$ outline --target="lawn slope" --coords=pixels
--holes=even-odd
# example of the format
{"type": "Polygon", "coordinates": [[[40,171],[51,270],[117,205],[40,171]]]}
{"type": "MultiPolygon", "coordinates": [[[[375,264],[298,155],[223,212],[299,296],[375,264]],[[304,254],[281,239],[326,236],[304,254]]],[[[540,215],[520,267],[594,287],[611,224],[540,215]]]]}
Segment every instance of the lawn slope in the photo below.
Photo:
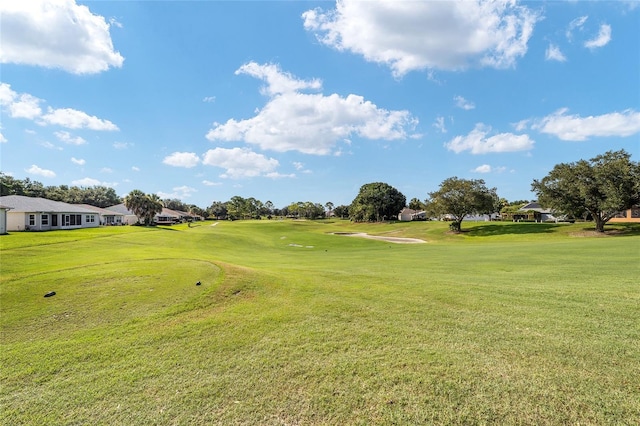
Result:
{"type": "Polygon", "coordinates": [[[339,221],[240,221],[165,229],[128,227],[44,233],[17,233],[0,237],[0,332],[0,424],[91,424],[95,425],[172,424],[264,424],[636,424],[640,422],[640,347],[639,228],[617,225],[606,236],[596,236],[585,225],[465,223],[463,235],[449,234],[444,223],[355,224],[339,221]],[[425,244],[402,244],[336,235],[341,232],[363,232],[376,235],[425,239],[425,244]],[[57,291],[55,297],[43,298],[46,291],[57,291]]]}

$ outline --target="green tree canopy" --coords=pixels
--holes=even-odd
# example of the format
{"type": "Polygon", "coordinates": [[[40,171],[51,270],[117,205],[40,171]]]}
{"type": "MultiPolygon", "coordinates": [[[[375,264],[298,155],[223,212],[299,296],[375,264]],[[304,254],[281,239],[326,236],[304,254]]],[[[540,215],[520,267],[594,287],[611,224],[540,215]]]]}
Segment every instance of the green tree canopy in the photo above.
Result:
{"type": "Polygon", "coordinates": [[[499,197],[497,196],[495,187],[490,189],[486,187],[484,180],[480,179],[476,180],[461,179],[456,177],[452,177],[443,181],[440,186],[439,190],[429,193],[430,198],[427,203],[429,212],[436,215],[450,215],[454,218],[451,227],[455,232],[460,232],[462,220],[468,215],[475,214],[487,214],[494,213],[499,205],[499,197]]]}
{"type": "Polygon", "coordinates": [[[218,201],[214,201],[208,209],[207,209],[209,213],[217,219],[222,219],[226,218],[227,214],[227,208],[226,203],[225,203],[218,201]]]}
{"type": "Polygon", "coordinates": [[[426,204],[417,198],[412,198],[409,203],[408,206],[410,209],[418,211],[424,210],[426,204]]]}
{"type": "Polygon", "coordinates": [[[126,208],[130,210],[147,226],[151,224],[155,215],[162,212],[163,205],[159,197],[155,194],[146,194],[139,190],[132,190],[124,199],[124,204],[126,208]]]}
{"type": "Polygon", "coordinates": [[[393,187],[385,183],[379,182],[365,184],[361,187],[358,194],[349,207],[349,214],[351,219],[355,221],[380,221],[395,217],[406,205],[406,197],[399,191],[393,187]]]}
{"type": "Polygon", "coordinates": [[[538,196],[538,201],[542,204],[559,212],[576,217],[580,217],[588,213],[594,218],[596,231],[604,233],[604,225],[619,212],[630,208],[640,202],[640,163],[631,161],[630,154],[623,150],[606,152],[587,161],[581,160],[571,163],[561,163],[556,165],[549,174],[539,181],[535,179],[532,184],[532,189],[538,196]]]}
{"type": "Polygon", "coordinates": [[[56,201],[60,201],[72,204],[87,204],[102,208],[118,204],[122,201],[113,188],[102,186],[81,187],[75,186],[70,187],[66,185],[44,187],[42,183],[36,181],[32,181],[28,178],[20,180],[0,172],[0,195],[19,195],[31,197],[40,197],[56,201]]]}

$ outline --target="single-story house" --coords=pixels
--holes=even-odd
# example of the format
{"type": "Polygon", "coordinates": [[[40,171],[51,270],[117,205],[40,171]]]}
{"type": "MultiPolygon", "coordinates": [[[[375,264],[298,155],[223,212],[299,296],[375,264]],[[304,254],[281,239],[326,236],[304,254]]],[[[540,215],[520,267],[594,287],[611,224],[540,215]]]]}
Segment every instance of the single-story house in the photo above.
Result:
{"type": "Polygon", "coordinates": [[[188,214],[172,210],[167,208],[163,208],[161,213],[154,216],[154,223],[158,225],[170,225],[183,222],[187,220],[186,218],[188,214]]]}
{"type": "Polygon", "coordinates": [[[463,220],[464,221],[472,221],[476,222],[483,221],[491,221],[496,220],[500,218],[500,214],[498,213],[493,213],[491,214],[475,214],[466,216],[463,220]]]}
{"type": "Polygon", "coordinates": [[[106,209],[93,206],[86,204],[80,204],[79,206],[86,208],[90,210],[94,211],[99,214],[99,220],[101,225],[124,225],[124,214],[118,213],[111,210],[106,209]]]}
{"type": "Polygon", "coordinates": [[[40,231],[59,229],[71,229],[99,227],[99,215],[95,211],[76,205],[35,197],[29,197],[17,195],[0,197],[0,204],[9,210],[5,212],[7,222],[6,231],[21,231],[25,230],[40,231]]]}
{"type": "Polygon", "coordinates": [[[126,225],[132,225],[138,223],[138,218],[133,212],[129,210],[125,207],[124,203],[116,205],[104,208],[104,209],[117,214],[122,215],[122,223],[126,225]]]}
{"type": "Polygon", "coordinates": [[[398,215],[398,221],[402,221],[426,220],[427,219],[425,211],[419,211],[408,208],[405,207],[398,215]]]}
{"type": "Polygon", "coordinates": [[[619,213],[609,221],[615,223],[640,223],[640,205],[636,205],[629,209],[619,213]]]}
{"type": "Polygon", "coordinates": [[[531,202],[521,207],[515,212],[502,213],[502,220],[521,221],[534,221],[539,222],[552,221],[556,221],[560,219],[553,214],[552,210],[543,208],[538,202],[531,202]]]}
{"type": "Polygon", "coordinates": [[[169,225],[177,223],[191,222],[196,221],[201,221],[205,219],[201,216],[187,212],[182,211],[178,211],[166,208],[163,208],[162,212],[154,217],[154,223],[161,225],[169,225]]]}
{"type": "Polygon", "coordinates": [[[7,211],[11,209],[10,207],[2,205],[0,205],[0,235],[3,235],[7,233],[7,211]]]}

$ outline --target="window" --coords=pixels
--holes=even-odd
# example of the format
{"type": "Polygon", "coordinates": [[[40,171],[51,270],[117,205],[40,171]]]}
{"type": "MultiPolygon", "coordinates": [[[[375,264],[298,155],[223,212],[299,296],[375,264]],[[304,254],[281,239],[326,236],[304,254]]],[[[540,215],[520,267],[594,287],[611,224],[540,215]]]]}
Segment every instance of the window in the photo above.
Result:
{"type": "Polygon", "coordinates": [[[29,226],[35,226],[36,221],[35,218],[35,214],[30,214],[29,217],[29,226]]]}
{"type": "Polygon", "coordinates": [[[49,224],[49,215],[47,214],[43,214],[41,217],[41,225],[44,226],[48,226],[49,224]]]}
{"type": "Polygon", "coordinates": [[[58,216],[57,214],[53,214],[51,217],[51,224],[53,227],[57,227],[58,225],[58,216]]]}
{"type": "Polygon", "coordinates": [[[64,214],[66,215],[62,215],[62,218],[63,226],[78,226],[82,224],[82,216],[81,214],[73,215],[75,214],[69,215],[64,214]]]}
{"type": "Polygon", "coordinates": [[[85,220],[86,223],[95,223],[95,215],[86,215],[85,220]]]}

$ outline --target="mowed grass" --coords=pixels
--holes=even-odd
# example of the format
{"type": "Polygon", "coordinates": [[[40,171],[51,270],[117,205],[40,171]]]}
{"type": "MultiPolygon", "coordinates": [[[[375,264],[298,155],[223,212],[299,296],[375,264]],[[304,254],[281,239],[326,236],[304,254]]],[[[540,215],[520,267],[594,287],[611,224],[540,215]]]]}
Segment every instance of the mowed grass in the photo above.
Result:
{"type": "Polygon", "coordinates": [[[160,228],[127,227],[41,233],[16,233],[0,237],[0,361],[0,424],[184,425],[213,424],[229,425],[514,424],[640,424],[640,226],[609,225],[606,237],[593,234],[589,224],[464,223],[462,235],[449,234],[446,223],[355,224],[341,221],[240,221],[160,228]],[[366,232],[371,234],[426,239],[426,244],[398,244],[333,234],[337,232],[366,232]],[[47,291],[57,291],[55,297],[43,298],[47,291]]]}

